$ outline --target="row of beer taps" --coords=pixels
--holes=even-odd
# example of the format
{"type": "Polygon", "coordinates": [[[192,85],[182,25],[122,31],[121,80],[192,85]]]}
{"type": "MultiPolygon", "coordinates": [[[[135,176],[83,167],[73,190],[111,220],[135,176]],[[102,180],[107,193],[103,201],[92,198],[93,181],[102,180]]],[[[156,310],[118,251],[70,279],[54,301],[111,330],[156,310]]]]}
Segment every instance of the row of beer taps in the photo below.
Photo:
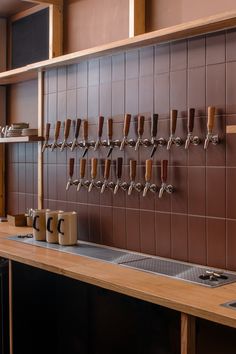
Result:
{"type": "Polygon", "coordinates": [[[85,180],[86,164],[87,160],[83,158],[80,159],[79,179],[73,180],[75,158],[69,158],[69,178],[66,187],[66,191],[73,185],[77,187],[77,191],[81,191],[81,188],[86,188],[89,193],[94,189],[99,189],[101,194],[103,194],[105,190],[111,190],[115,196],[119,189],[126,191],[129,196],[135,191],[142,193],[143,197],[145,197],[149,191],[153,193],[158,193],[160,199],[164,193],[173,193],[174,189],[172,185],[167,185],[167,174],[168,160],[161,160],[161,186],[159,187],[151,182],[152,178],[153,160],[151,159],[146,160],[145,173],[145,184],[136,181],[136,174],[137,164],[136,160],[130,160],[129,173],[129,182],[122,182],[122,176],[123,158],[119,157],[116,161],[116,182],[110,181],[111,159],[105,159],[105,165],[103,179],[97,181],[98,159],[92,157],[91,162],[90,180],[85,180]]]}
{"type": "MultiPolygon", "coordinates": [[[[138,126],[137,130],[138,136],[137,140],[128,138],[130,128],[131,116],[130,114],[125,114],[124,118],[123,133],[123,140],[113,140],[113,119],[111,118],[107,119],[107,140],[102,140],[104,117],[100,116],[98,119],[98,131],[96,141],[88,141],[88,120],[82,120],[78,118],[75,123],[74,137],[71,142],[68,141],[72,120],[68,119],[65,120],[64,133],[64,140],[61,142],[58,141],[60,133],[61,121],[57,121],[55,126],[54,139],[52,143],[49,142],[50,136],[50,123],[47,123],[45,129],[45,141],[43,145],[42,152],[49,147],[52,151],[58,148],[62,151],[66,148],[68,148],[72,151],[78,147],[83,149],[82,157],[85,157],[89,149],[97,150],[102,146],[108,148],[107,159],[111,154],[115,146],[122,151],[127,146],[131,146],[137,151],[140,146],[148,147],[152,147],[150,157],[153,157],[158,147],[167,145],[166,146],[169,151],[173,145],[179,146],[184,145],[187,150],[191,144],[198,145],[201,143],[201,138],[193,135],[195,110],[193,107],[188,110],[187,129],[187,137],[185,141],[176,135],[177,117],[178,111],[174,109],[170,111],[170,135],[168,139],[161,137],[157,138],[158,126],[158,114],[153,114],[151,128],[151,139],[143,139],[145,118],[141,115],[138,116],[138,126]],[[83,126],[83,140],[78,141],[81,125],[83,126]]],[[[213,133],[215,114],[215,107],[210,106],[208,109],[207,132],[204,143],[204,149],[207,149],[211,142],[214,146],[220,142],[219,135],[213,133]]]]}

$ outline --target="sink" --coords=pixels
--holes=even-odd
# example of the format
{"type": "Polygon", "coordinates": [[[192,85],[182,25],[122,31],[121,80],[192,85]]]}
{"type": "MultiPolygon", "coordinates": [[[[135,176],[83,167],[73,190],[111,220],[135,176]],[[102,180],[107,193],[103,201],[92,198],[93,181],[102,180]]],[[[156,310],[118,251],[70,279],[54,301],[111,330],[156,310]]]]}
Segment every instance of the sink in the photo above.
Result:
{"type": "Polygon", "coordinates": [[[27,244],[63,252],[88,257],[94,259],[98,259],[107,262],[117,264],[124,267],[127,267],[155,274],[161,275],[202,285],[207,286],[212,288],[231,283],[236,281],[236,272],[223,272],[218,269],[184,262],[172,260],[160,257],[147,255],[118,249],[111,247],[99,245],[83,241],[79,241],[77,245],[73,246],[62,246],[58,244],[51,244],[46,242],[33,240],[32,235],[25,236],[17,235],[15,236],[8,236],[7,239],[27,244]]]}

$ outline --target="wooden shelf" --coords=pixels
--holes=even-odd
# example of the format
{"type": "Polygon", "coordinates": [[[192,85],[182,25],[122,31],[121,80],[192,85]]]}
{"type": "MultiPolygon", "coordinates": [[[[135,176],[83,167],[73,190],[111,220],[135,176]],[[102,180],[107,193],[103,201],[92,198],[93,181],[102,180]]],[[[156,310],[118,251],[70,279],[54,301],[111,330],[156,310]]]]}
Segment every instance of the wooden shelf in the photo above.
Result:
{"type": "Polygon", "coordinates": [[[233,11],[228,12],[196,20],[182,24],[147,33],[130,38],[122,40],[80,51],[56,57],[55,58],[31,64],[21,68],[0,73],[0,85],[10,84],[22,81],[26,81],[36,77],[39,70],[40,72],[50,68],[77,63],[83,60],[89,59],[105,55],[113,54],[117,52],[134,48],[139,48],[144,46],[162,43],[205,34],[236,27],[236,12],[233,11]]]}
{"type": "Polygon", "coordinates": [[[44,137],[38,136],[23,136],[21,137],[12,137],[4,138],[0,138],[0,143],[15,143],[26,142],[24,143],[30,142],[43,141],[44,139],[44,137]]]}

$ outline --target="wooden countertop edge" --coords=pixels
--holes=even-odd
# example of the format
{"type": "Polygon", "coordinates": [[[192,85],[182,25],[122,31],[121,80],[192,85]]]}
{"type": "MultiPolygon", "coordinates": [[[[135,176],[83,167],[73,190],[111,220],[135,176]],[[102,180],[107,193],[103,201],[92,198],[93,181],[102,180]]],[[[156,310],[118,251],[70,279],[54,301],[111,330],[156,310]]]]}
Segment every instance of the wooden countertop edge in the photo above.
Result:
{"type": "Polygon", "coordinates": [[[212,289],[182,281],[135,270],[118,265],[95,260],[80,256],[63,253],[34,246],[23,244],[2,238],[10,235],[6,233],[1,233],[0,244],[0,256],[18,262],[35,267],[100,287],[149,302],[198,317],[232,327],[236,328],[236,311],[220,306],[220,304],[236,299],[236,284],[231,284],[221,287],[212,289]],[[55,257],[56,252],[59,256],[55,257]]]}

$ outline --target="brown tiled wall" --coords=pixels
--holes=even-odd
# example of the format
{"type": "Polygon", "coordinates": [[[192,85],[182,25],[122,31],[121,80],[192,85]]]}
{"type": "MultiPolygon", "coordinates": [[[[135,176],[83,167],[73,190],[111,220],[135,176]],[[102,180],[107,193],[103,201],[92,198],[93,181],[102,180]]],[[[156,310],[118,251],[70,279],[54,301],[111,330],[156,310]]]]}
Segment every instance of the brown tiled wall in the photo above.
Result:
{"type": "MultiPolygon", "coordinates": [[[[225,135],[225,125],[236,123],[236,30],[161,45],[153,46],[83,62],[79,64],[52,70],[46,72],[45,91],[45,120],[54,124],[57,119],[88,117],[90,139],[96,137],[96,126],[98,114],[114,118],[114,139],[121,138],[123,117],[125,112],[133,114],[129,137],[136,137],[136,119],[138,113],[145,115],[145,137],[150,137],[150,117],[153,112],[159,113],[159,123],[158,136],[168,137],[169,125],[169,109],[178,109],[177,134],[185,140],[187,107],[194,107],[196,111],[194,134],[204,139],[206,131],[206,111],[209,104],[217,107],[215,131],[219,133],[223,142],[217,146],[210,146],[206,153],[201,145],[196,147],[191,146],[189,151],[174,146],[170,153],[160,148],[154,157],[153,182],[160,184],[160,160],[166,157],[169,161],[168,181],[175,186],[175,194],[166,196],[160,201],[153,193],[144,198],[136,193],[129,197],[121,190],[115,197],[108,191],[101,195],[95,190],[90,194],[83,190],[77,194],[74,187],[66,193],[65,188],[67,177],[67,162],[70,157],[76,157],[76,176],[78,176],[78,168],[81,151],[72,152],[46,152],[44,164],[45,206],[51,208],[79,211],[79,238],[90,241],[172,258],[231,269],[236,269],[236,194],[235,190],[236,172],[236,135],[225,135]]],[[[9,209],[16,211],[23,211],[35,193],[35,160],[33,145],[18,145],[11,149],[9,169],[9,209]]],[[[144,170],[145,160],[150,156],[150,148],[141,148],[138,153],[127,147],[125,153],[115,150],[112,157],[113,161],[119,156],[123,157],[125,162],[123,179],[128,179],[128,163],[131,158],[138,159],[138,180],[144,182],[144,170]]],[[[106,149],[100,149],[97,153],[89,152],[88,162],[92,156],[102,159],[106,157],[106,149]]],[[[111,179],[115,180],[113,163],[111,179]]],[[[106,139],[106,128],[102,137],[106,139]]]]}

